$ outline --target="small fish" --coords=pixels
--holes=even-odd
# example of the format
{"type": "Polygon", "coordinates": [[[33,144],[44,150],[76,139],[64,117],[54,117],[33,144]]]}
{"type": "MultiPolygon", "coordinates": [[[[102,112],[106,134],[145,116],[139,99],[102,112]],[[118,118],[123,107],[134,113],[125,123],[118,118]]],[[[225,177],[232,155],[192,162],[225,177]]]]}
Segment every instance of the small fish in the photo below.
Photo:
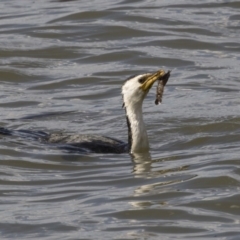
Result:
{"type": "Polygon", "coordinates": [[[162,98],[164,90],[164,86],[165,86],[170,76],[170,71],[168,71],[162,78],[158,80],[158,83],[156,91],[156,97],[155,104],[157,105],[162,102],[162,98]]]}

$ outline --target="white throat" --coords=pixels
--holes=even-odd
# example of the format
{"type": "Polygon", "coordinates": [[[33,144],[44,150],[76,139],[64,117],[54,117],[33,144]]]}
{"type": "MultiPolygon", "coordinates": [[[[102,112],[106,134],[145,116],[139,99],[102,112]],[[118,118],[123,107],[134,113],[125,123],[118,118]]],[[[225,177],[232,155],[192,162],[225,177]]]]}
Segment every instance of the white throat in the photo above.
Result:
{"type": "Polygon", "coordinates": [[[133,102],[125,105],[126,109],[126,113],[129,123],[128,122],[129,132],[129,142],[130,152],[132,153],[145,152],[149,151],[149,143],[147,133],[143,119],[142,110],[142,101],[138,102],[133,102]]]}

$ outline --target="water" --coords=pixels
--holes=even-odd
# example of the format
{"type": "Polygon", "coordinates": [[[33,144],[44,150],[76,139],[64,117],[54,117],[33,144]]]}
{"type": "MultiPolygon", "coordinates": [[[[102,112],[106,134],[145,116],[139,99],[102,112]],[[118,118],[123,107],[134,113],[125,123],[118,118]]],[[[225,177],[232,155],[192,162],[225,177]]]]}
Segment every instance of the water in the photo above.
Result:
{"type": "Polygon", "coordinates": [[[240,84],[239,78],[240,50],[240,1],[207,0],[203,1],[136,1],[125,0],[113,1],[65,1],[1,0],[0,5],[0,100],[0,122],[2,126],[12,129],[42,130],[48,132],[86,133],[101,134],[127,140],[127,131],[120,90],[123,80],[133,74],[156,71],[160,68],[172,71],[161,105],[155,106],[155,86],[144,101],[144,114],[151,146],[151,155],[137,156],[133,158],[127,154],[95,154],[83,155],[70,153],[36,142],[14,137],[0,137],[0,197],[1,207],[0,239],[72,239],[240,239],[240,149],[240,102],[239,98],[240,84]]]}

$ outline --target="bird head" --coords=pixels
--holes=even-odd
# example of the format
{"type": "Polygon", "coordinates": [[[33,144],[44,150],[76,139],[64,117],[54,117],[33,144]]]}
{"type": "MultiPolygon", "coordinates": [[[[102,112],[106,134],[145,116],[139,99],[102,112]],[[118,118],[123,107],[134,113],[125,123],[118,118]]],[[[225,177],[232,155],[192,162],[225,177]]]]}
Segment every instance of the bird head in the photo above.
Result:
{"type": "Polygon", "coordinates": [[[160,70],[154,73],[147,73],[134,76],[128,78],[122,87],[123,103],[124,101],[123,106],[127,107],[131,104],[141,104],[151,88],[156,81],[161,79],[165,75],[165,71],[164,70],[160,70]]]}

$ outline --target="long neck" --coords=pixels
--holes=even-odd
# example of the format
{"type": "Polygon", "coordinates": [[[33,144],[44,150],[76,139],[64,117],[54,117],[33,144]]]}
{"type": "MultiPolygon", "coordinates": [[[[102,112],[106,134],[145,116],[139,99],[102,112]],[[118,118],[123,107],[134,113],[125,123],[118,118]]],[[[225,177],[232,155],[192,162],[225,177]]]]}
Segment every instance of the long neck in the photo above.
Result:
{"type": "Polygon", "coordinates": [[[149,151],[149,145],[147,133],[143,119],[142,112],[142,102],[138,103],[132,104],[126,106],[126,113],[128,129],[128,137],[129,151],[132,153],[142,152],[146,152],[149,151]]]}

